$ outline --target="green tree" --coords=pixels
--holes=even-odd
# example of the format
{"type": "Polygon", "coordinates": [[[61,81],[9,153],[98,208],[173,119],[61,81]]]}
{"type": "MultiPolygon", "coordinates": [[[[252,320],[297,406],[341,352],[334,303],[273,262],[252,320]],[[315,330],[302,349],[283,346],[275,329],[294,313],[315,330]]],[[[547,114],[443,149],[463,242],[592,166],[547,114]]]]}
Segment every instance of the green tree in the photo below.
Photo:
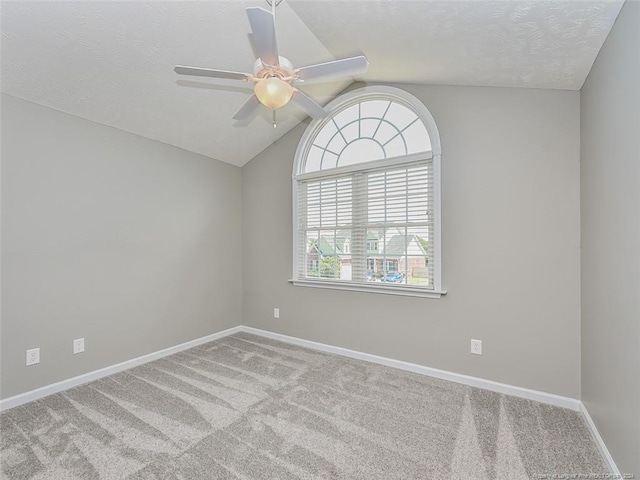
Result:
{"type": "Polygon", "coordinates": [[[340,278],[340,259],[337,257],[330,257],[322,257],[320,263],[320,276],[323,278],[340,278]]]}

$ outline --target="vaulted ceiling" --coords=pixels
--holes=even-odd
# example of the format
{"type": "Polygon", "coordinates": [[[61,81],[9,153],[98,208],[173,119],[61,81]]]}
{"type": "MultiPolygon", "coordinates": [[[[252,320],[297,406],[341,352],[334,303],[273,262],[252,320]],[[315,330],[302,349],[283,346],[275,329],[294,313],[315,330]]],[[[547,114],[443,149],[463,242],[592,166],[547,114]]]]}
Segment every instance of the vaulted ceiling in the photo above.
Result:
{"type": "MultiPolygon", "coordinates": [[[[244,164],[306,117],[292,104],[278,111],[278,129],[272,129],[270,112],[263,108],[251,122],[237,123],[231,118],[251,93],[251,85],[211,79],[179,78],[171,69],[177,64],[251,72],[256,57],[244,8],[251,6],[270,7],[263,1],[108,1],[48,2],[2,1],[1,42],[2,92],[239,166],[244,164]]],[[[356,0],[284,0],[277,8],[277,29],[280,52],[298,67],[361,53],[369,57],[370,71],[357,79],[372,82],[493,86],[579,90],[622,5],[622,0],[424,0],[420,1],[356,0]]],[[[331,99],[349,84],[353,78],[301,87],[322,104],[331,99]]]]}

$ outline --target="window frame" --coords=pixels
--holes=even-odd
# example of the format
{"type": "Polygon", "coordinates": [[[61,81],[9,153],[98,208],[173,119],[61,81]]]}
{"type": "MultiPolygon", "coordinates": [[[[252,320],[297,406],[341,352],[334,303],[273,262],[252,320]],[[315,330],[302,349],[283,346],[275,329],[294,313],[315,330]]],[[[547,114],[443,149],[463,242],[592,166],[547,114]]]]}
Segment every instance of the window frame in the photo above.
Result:
{"type": "Polygon", "coordinates": [[[409,93],[398,88],[385,86],[367,86],[347,93],[333,100],[325,108],[331,112],[340,112],[353,105],[367,100],[379,100],[395,102],[405,106],[412,110],[424,124],[431,141],[431,151],[374,161],[306,173],[301,172],[316,136],[327,123],[332,120],[333,114],[323,119],[315,119],[310,122],[299,142],[295,155],[292,176],[293,253],[292,257],[293,275],[290,281],[293,285],[354,291],[434,298],[439,298],[446,293],[442,287],[441,202],[441,149],[439,132],[433,116],[422,102],[409,93]],[[389,167],[408,163],[413,158],[431,158],[433,175],[433,288],[409,285],[389,285],[374,283],[359,283],[347,281],[298,278],[298,204],[299,185],[304,180],[320,178],[329,174],[334,175],[360,170],[369,170],[378,166],[389,167]]]}

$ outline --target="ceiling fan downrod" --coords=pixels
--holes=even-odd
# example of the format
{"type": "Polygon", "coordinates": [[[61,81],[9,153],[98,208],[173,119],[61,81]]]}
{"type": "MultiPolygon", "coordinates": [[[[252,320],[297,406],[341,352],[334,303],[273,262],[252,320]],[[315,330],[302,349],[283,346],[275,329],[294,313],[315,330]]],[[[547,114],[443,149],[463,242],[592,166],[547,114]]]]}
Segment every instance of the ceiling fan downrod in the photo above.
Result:
{"type": "Polygon", "coordinates": [[[276,7],[279,6],[282,1],[283,0],[265,0],[266,2],[271,8],[272,15],[273,15],[274,25],[275,27],[276,19],[276,7]]]}

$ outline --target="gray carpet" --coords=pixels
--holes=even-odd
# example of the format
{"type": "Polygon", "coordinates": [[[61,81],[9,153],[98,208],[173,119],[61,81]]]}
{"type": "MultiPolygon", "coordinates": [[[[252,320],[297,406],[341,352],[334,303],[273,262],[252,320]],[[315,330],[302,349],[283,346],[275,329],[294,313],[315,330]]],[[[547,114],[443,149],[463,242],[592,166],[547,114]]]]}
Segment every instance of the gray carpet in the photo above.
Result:
{"type": "Polygon", "coordinates": [[[606,473],[605,467],[581,417],[576,412],[351,359],[330,355],[247,334],[237,334],[7,411],[0,415],[2,479],[279,479],[457,479],[543,479],[554,475],[606,473]]]}

